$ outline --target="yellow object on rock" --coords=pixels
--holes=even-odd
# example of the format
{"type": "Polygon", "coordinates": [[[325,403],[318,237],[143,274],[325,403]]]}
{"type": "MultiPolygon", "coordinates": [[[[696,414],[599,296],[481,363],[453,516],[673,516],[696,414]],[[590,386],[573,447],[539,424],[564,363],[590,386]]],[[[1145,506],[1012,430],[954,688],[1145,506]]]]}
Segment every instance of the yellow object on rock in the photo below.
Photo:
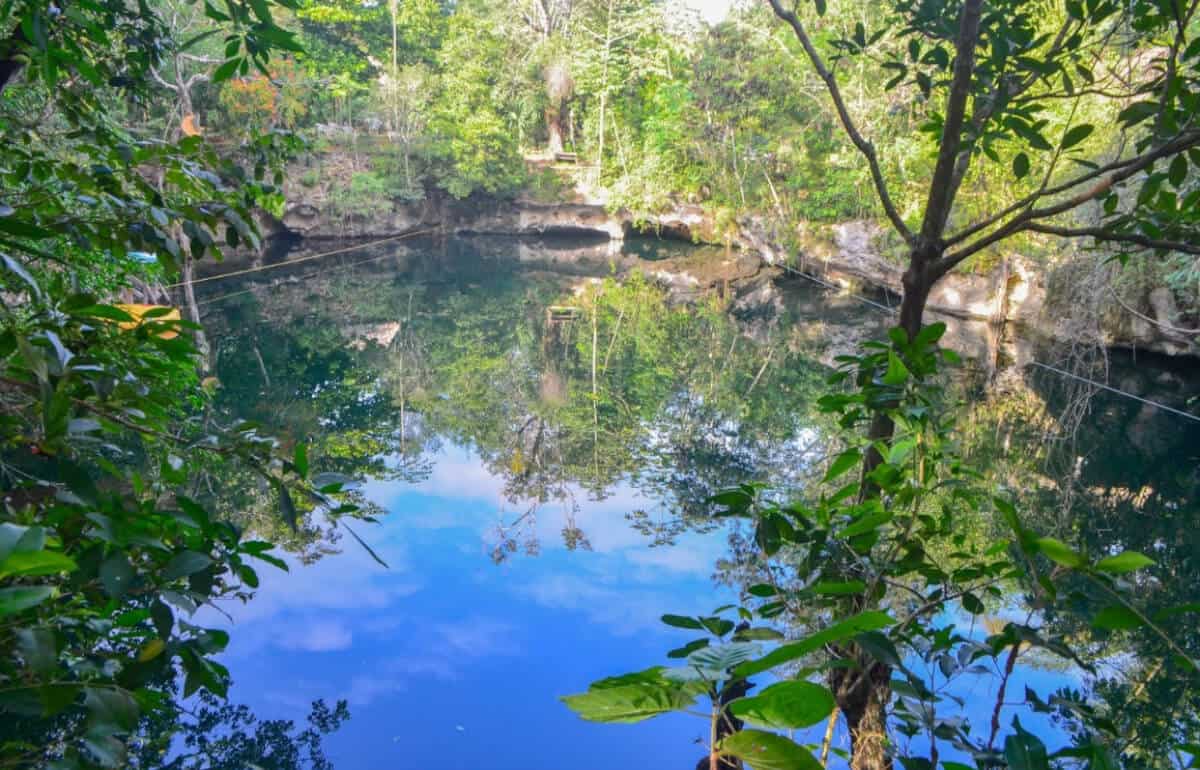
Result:
{"type": "MultiPolygon", "coordinates": [[[[117,308],[132,316],[133,320],[119,323],[119,328],[123,330],[131,330],[147,321],[177,321],[182,319],[178,308],[157,305],[143,304],[115,304],[117,308]],[[168,311],[163,313],[157,313],[151,318],[144,317],[152,311],[164,311],[168,311]]],[[[158,337],[162,339],[171,339],[178,336],[177,331],[165,330],[158,333],[158,337]]]]}

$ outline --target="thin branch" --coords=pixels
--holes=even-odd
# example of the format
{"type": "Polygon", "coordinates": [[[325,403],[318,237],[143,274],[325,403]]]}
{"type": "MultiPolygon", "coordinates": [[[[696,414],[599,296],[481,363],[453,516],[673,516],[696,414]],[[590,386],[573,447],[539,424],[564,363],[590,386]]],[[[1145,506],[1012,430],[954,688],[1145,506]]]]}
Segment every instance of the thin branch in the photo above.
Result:
{"type": "MultiPolygon", "coordinates": [[[[931,266],[936,275],[943,275],[971,255],[1018,232],[1032,229],[1036,220],[1049,218],[1078,207],[1103,195],[1114,187],[1153,165],[1159,159],[1172,156],[1192,147],[1200,145],[1200,130],[1194,130],[1178,136],[1170,142],[1125,163],[1118,170],[1103,178],[1098,177],[1104,170],[1097,170],[1064,184],[1027,197],[1023,206],[1026,210],[1018,214],[989,234],[955,252],[946,254],[931,266]],[[1088,181],[1096,181],[1091,186],[1060,202],[1038,209],[1030,208],[1038,199],[1082,184],[1088,181]]],[[[1015,204],[1006,209],[1010,214],[1019,207],[1015,204]]]]}
{"type": "MultiPolygon", "coordinates": [[[[1056,226],[1034,222],[1026,226],[1024,230],[1063,237],[1090,237],[1098,241],[1129,244],[1151,249],[1166,251],[1175,251],[1200,256],[1200,246],[1195,243],[1150,238],[1138,234],[1113,231],[1100,227],[1083,227],[1073,228],[1056,226]]],[[[1193,330],[1188,333],[1200,333],[1200,330],[1193,330]]]]}
{"type": "Polygon", "coordinates": [[[1109,290],[1114,300],[1124,309],[1131,314],[1147,322],[1173,333],[1188,335],[1200,335],[1200,328],[1184,328],[1160,321],[1144,314],[1131,307],[1119,296],[1114,288],[1110,285],[1109,290]]]}
{"type": "Polygon", "coordinates": [[[891,198],[873,145],[860,134],[846,107],[834,74],[828,69],[801,22],[794,12],[784,9],[780,0],[768,0],[775,14],[789,25],[804,49],[819,77],[824,81],[844,129],[852,142],[868,162],[875,189],[887,216],[900,235],[911,244],[914,240],[914,235],[905,224],[891,198]]]}

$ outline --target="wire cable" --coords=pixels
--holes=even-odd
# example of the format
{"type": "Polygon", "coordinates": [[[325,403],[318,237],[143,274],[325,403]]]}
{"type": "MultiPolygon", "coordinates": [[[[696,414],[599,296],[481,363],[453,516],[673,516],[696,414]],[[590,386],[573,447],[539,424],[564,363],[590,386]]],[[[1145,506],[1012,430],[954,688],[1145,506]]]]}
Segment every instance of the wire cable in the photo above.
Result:
{"type": "MultiPolygon", "coordinates": [[[[1036,366],[1060,375],[1133,400],[1185,418],[1200,423],[1200,416],[1130,393],[1100,382],[1032,359],[1029,365],[1036,366]]],[[[801,276],[827,289],[834,290],[842,290],[842,287],[786,265],[782,265],[785,271],[801,276]]],[[[881,304],[862,296],[847,292],[848,295],[882,311],[892,314],[897,314],[898,310],[881,304]]]]}
{"type": "MultiPolygon", "coordinates": [[[[437,228],[429,228],[357,244],[329,251],[277,263],[256,266],[240,270],[214,275],[192,280],[192,285],[239,276],[285,266],[289,266],[338,254],[365,249],[377,245],[429,234],[436,232],[437,228]]],[[[168,290],[183,287],[187,282],[181,281],[163,287],[168,290]]]]}

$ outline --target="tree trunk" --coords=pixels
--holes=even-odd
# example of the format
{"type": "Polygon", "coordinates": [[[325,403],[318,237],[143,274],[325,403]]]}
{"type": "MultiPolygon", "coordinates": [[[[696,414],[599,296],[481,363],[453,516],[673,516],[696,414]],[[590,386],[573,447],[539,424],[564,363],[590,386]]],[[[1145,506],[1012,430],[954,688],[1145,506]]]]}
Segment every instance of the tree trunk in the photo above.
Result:
{"type": "Polygon", "coordinates": [[[887,705],[891,695],[890,687],[885,683],[873,683],[869,688],[869,696],[863,706],[853,714],[847,712],[847,722],[851,739],[851,770],[892,770],[893,764],[888,750],[887,705]]]}
{"type": "Polygon", "coordinates": [[[0,92],[1,94],[13,78],[21,71],[25,63],[24,59],[17,55],[24,44],[28,42],[26,37],[20,25],[16,25],[9,38],[0,43],[0,92]]]}
{"type": "Polygon", "coordinates": [[[839,657],[857,663],[854,667],[836,668],[829,673],[829,684],[837,705],[845,717],[851,738],[850,770],[893,770],[887,726],[888,706],[891,696],[890,683],[892,668],[877,661],[855,644],[850,644],[840,650],[839,657]]]}
{"type": "MultiPolygon", "coordinates": [[[[898,324],[906,333],[911,341],[923,327],[923,315],[932,287],[941,276],[933,272],[929,267],[941,254],[935,250],[918,247],[910,252],[909,267],[902,277],[903,293],[898,324]]],[[[873,442],[864,460],[863,471],[864,480],[859,497],[868,497],[876,491],[865,479],[882,461],[882,457],[873,444],[878,441],[888,442],[894,434],[894,422],[884,411],[875,411],[868,432],[868,438],[873,442]]]]}
{"type": "Polygon", "coordinates": [[[564,146],[563,141],[562,118],[562,110],[560,105],[552,105],[545,110],[545,117],[548,135],[547,151],[551,156],[563,152],[564,146]]]}
{"type": "MultiPolygon", "coordinates": [[[[194,276],[194,260],[190,254],[186,254],[183,261],[181,273],[186,308],[188,319],[199,326],[201,322],[201,317],[195,297],[193,284],[194,276]]],[[[209,369],[209,345],[205,334],[202,328],[194,331],[194,339],[200,358],[199,366],[202,373],[207,373],[209,369]]]]}

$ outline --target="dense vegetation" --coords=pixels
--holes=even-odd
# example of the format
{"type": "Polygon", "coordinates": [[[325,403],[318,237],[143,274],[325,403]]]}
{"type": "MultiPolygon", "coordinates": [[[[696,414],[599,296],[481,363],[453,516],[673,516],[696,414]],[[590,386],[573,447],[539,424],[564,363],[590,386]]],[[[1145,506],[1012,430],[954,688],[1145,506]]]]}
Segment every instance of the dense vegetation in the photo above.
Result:
{"type": "MultiPolygon", "coordinates": [[[[845,360],[822,399],[832,460],[792,501],[732,475],[791,460],[734,444],[703,478],[742,485],[721,493],[688,483],[674,500],[681,518],[744,517],[755,532],[740,569],[772,578],[749,584],[740,619],[779,618],[793,638],[764,655],[755,642],[781,640],[781,630],[709,616],[667,622],[714,635],[675,651],[690,667],[605,680],[568,702],[589,718],[628,722],[713,698],[709,766],[812,767],[814,754],[772,732],[732,729],[733,716],[782,730],[845,718],[855,770],[937,767],[939,740],[981,767],[1171,767],[1196,763],[1195,644],[1190,566],[1145,577],[1169,549],[1105,546],[1104,553],[1033,533],[1028,516],[961,458],[955,412],[936,373],[954,354],[937,346],[944,327],[922,323],[927,292],[951,269],[1005,249],[1047,250],[1067,239],[1107,249],[1094,258],[1136,263],[1193,309],[1200,293],[1196,232],[1200,210],[1200,3],[1180,0],[826,3],[739,9],[713,28],[674,5],[640,0],[314,2],[309,0],[25,2],[0,7],[0,482],[0,767],[245,766],[270,756],[322,768],[321,737],[346,719],[345,706],[314,705],[310,728],[254,721],[224,698],[229,674],[217,659],[229,635],[191,622],[198,607],[254,597],[260,564],[287,569],[272,540],[315,559],[331,532],[361,541],[350,519],[373,520],[373,509],[351,490],[353,477],[383,473],[381,455],[410,452],[404,414],[417,408],[445,435],[472,444],[538,501],[558,493],[566,476],[595,489],[629,474],[657,484],[647,421],[679,411],[694,383],[679,380],[663,361],[710,382],[702,408],[675,426],[682,444],[735,419],[792,435],[779,401],[755,398],[754,354],[696,354],[739,337],[718,305],[670,310],[646,283],[602,284],[572,301],[591,327],[526,350],[526,370],[501,357],[520,328],[495,326],[484,307],[475,325],[432,325],[428,350],[409,336],[390,352],[386,396],[367,400],[355,386],[322,394],[302,431],[265,412],[261,425],[232,418],[208,369],[217,363],[192,299],[195,262],[261,246],[256,213],[279,212],[290,184],[321,184],[325,162],[351,165],[333,204],[383,214],[400,199],[584,192],[641,214],[696,201],[726,229],[757,216],[787,245],[807,222],[869,216],[887,224],[906,269],[900,329],[845,360]],[[1026,694],[1027,708],[1056,714],[1074,741],[1055,756],[1017,721],[980,739],[920,672],[937,667],[947,679],[987,659],[1002,673],[1035,647],[1088,667],[1102,657],[1136,651],[1141,683],[1111,682],[1090,696],[1026,694]],[[1023,595],[1026,615],[981,639],[958,633],[953,613],[975,616],[1007,594],[1023,595]],[[787,680],[746,699],[747,677],[799,661],[787,680]],[[453,410],[428,394],[434,371],[464,397],[453,410]],[[188,297],[189,320],[158,305],[169,288],[188,297]],[[892,735],[923,733],[928,742],[898,753],[892,735]],[[538,476],[549,441],[560,456],[555,476],[538,476]],[[284,169],[299,157],[316,176],[287,180],[284,169]],[[552,162],[566,150],[582,161],[561,175],[552,162]],[[1157,712],[1141,705],[1146,691],[1171,699],[1157,712]],[[195,724],[180,699],[202,698],[195,724]],[[979,522],[1008,527],[984,542],[979,522]],[[500,392],[485,375],[511,377],[500,392]]],[[[813,390],[815,374],[796,361],[772,384],[813,390]]],[[[252,350],[266,373],[260,341],[232,334],[222,344],[252,350]]],[[[328,355],[313,365],[355,367],[362,361],[328,355]]],[[[303,344],[330,346],[327,327],[303,344]]],[[[580,546],[587,535],[566,527],[563,537],[580,546]]]]}

